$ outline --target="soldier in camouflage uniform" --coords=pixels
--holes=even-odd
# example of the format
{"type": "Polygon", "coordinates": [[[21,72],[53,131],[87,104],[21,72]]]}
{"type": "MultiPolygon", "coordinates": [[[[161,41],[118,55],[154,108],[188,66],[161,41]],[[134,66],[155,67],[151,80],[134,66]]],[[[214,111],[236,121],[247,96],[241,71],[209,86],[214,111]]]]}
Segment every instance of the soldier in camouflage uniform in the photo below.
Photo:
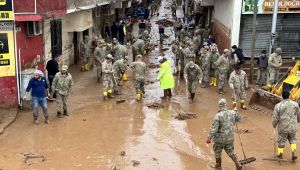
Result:
{"type": "Polygon", "coordinates": [[[151,16],[156,15],[158,7],[158,6],[157,2],[152,1],[151,5],[150,6],[151,12],[151,16]]]}
{"type": "Polygon", "coordinates": [[[82,66],[81,70],[83,71],[87,71],[89,70],[88,67],[88,63],[90,56],[90,48],[88,36],[85,36],[83,43],[81,46],[82,56],[82,66]]]}
{"type": "Polygon", "coordinates": [[[114,93],[119,95],[120,93],[121,95],[121,92],[119,88],[117,87],[119,86],[124,74],[125,74],[126,70],[127,70],[128,60],[129,59],[126,55],[124,59],[117,60],[116,63],[115,61],[113,65],[114,75],[113,74],[115,82],[114,80],[113,82],[114,90],[114,93]]]}
{"type": "Polygon", "coordinates": [[[229,51],[228,49],[224,49],[223,54],[224,55],[221,55],[215,63],[216,67],[217,65],[218,71],[218,83],[219,81],[218,86],[219,94],[224,94],[224,85],[227,78],[227,73],[229,69],[229,61],[228,57],[229,55],[229,51]]]}
{"type": "Polygon", "coordinates": [[[175,17],[176,17],[176,15],[177,5],[175,1],[174,0],[171,6],[172,16],[175,17]]]}
{"type": "Polygon", "coordinates": [[[184,71],[184,75],[190,96],[191,100],[193,101],[196,91],[197,88],[197,84],[201,82],[203,75],[202,71],[198,65],[197,65],[192,61],[191,61],[185,66],[184,71]]]}
{"type": "Polygon", "coordinates": [[[122,59],[126,56],[128,55],[128,51],[126,47],[120,44],[119,43],[117,39],[115,38],[113,38],[112,50],[112,54],[114,58],[114,61],[116,61],[120,59],[122,59]]]}
{"type": "Polygon", "coordinates": [[[211,56],[207,45],[206,48],[206,52],[203,53],[201,57],[202,59],[202,68],[204,77],[203,80],[202,84],[202,88],[207,88],[209,84],[210,80],[210,64],[211,66],[210,62],[211,60],[210,58],[211,56]]]}
{"type": "Polygon", "coordinates": [[[211,48],[210,61],[211,66],[210,69],[211,81],[210,85],[216,87],[217,83],[218,72],[217,67],[215,63],[218,59],[219,57],[219,53],[217,52],[217,48],[211,48]]]}
{"type": "Polygon", "coordinates": [[[103,95],[105,101],[108,98],[113,98],[114,96],[112,95],[113,89],[113,74],[114,72],[112,64],[113,58],[111,54],[107,55],[106,60],[103,62],[102,67],[102,72],[103,90],[103,95]]]}
{"type": "Polygon", "coordinates": [[[67,101],[69,95],[72,90],[73,84],[74,86],[72,77],[70,73],[68,73],[68,67],[67,65],[63,65],[60,73],[59,71],[55,76],[52,85],[52,89],[56,92],[57,116],[61,118],[63,112],[63,115],[68,116],[69,116],[68,112],[68,108],[67,101]]]}
{"type": "Polygon", "coordinates": [[[172,46],[172,51],[174,55],[175,60],[176,74],[178,74],[180,70],[179,68],[180,52],[180,45],[178,39],[176,39],[172,46]]]}
{"type": "Polygon", "coordinates": [[[142,99],[142,95],[145,93],[144,89],[145,79],[146,69],[146,65],[142,60],[142,55],[137,55],[137,61],[134,62],[130,64],[130,68],[133,70],[134,74],[135,85],[136,93],[136,100],[140,101],[142,99]]]}
{"type": "Polygon", "coordinates": [[[191,51],[189,47],[190,47],[191,43],[186,43],[185,46],[184,50],[183,48],[181,52],[183,57],[184,62],[184,66],[181,68],[185,68],[186,65],[191,61],[193,61],[194,63],[195,58],[195,54],[191,51]]]}
{"type": "Polygon", "coordinates": [[[236,108],[237,103],[236,103],[239,98],[240,100],[241,108],[245,110],[247,109],[245,105],[246,94],[245,89],[248,89],[248,79],[246,74],[245,71],[241,70],[240,66],[239,65],[235,65],[234,70],[230,75],[229,81],[229,85],[233,92],[232,99],[233,97],[233,108],[237,109],[236,108]]]}
{"type": "Polygon", "coordinates": [[[243,168],[242,167],[238,160],[237,156],[234,151],[234,126],[240,119],[240,114],[232,110],[228,110],[227,108],[227,104],[226,99],[220,99],[219,102],[219,110],[215,116],[212,123],[210,132],[209,133],[208,138],[206,143],[210,145],[212,139],[214,143],[213,147],[214,153],[216,160],[216,164],[212,167],[217,169],[221,169],[221,155],[223,148],[227,154],[234,162],[237,170],[241,170],[243,168]]]}
{"type": "Polygon", "coordinates": [[[186,39],[184,38],[188,36],[187,30],[187,26],[185,24],[181,30],[180,29],[179,36],[179,41],[182,42],[186,39]]]}
{"type": "Polygon", "coordinates": [[[134,39],[134,43],[132,45],[132,51],[133,57],[133,61],[135,61],[135,57],[138,55],[143,55],[145,50],[145,44],[144,40],[140,39],[134,39]]]}
{"type": "Polygon", "coordinates": [[[288,139],[290,146],[292,153],[292,159],[294,162],[297,158],[296,153],[297,136],[296,135],[298,128],[298,124],[300,121],[300,114],[299,107],[298,103],[293,101],[289,99],[290,94],[287,90],[282,93],[283,100],[279,103],[275,105],[274,111],[272,117],[272,122],[273,128],[277,128],[278,132],[277,142],[278,148],[278,158],[280,159],[284,158],[282,157],[285,145],[285,143],[288,139]]]}
{"type": "Polygon", "coordinates": [[[99,84],[101,80],[102,70],[102,63],[104,62],[105,58],[109,53],[109,52],[106,47],[106,44],[104,40],[97,42],[97,46],[94,51],[95,62],[97,69],[97,81],[99,84]]]}
{"type": "Polygon", "coordinates": [[[279,77],[279,72],[280,68],[282,65],[282,60],[281,53],[282,55],[282,50],[281,48],[277,48],[274,53],[272,53],[269,57],[268,61],[269,75],[269,85],[268,83],[269,88],[272,88],[274,84],[276,84],[278,81],[279,77]]]}

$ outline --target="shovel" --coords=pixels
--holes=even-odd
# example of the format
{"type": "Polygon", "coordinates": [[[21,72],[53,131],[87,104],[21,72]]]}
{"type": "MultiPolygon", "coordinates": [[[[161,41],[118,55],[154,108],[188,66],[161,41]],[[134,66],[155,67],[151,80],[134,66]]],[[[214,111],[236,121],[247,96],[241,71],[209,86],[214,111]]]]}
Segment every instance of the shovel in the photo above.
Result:
{"type": "MultiPolygon", "coordinates": [[[[250,163],[256,161],[256,158],[255,157],[251,157],[247,158],[244,150],[242,141],[240,135],[241,134],[237,133],[238,134],[239,139],[243,154],[244,158],[244,159],[239,161],[241,165],[249,164],[250,163]]],[[[236,95],[234,89],[233,91],[233,95],[235,103],[236,103],[236,95]]],[[[237,132],[240,132],[239,131],[239,129],[237,123],[235,123],[237,130],[237,132]]]]}

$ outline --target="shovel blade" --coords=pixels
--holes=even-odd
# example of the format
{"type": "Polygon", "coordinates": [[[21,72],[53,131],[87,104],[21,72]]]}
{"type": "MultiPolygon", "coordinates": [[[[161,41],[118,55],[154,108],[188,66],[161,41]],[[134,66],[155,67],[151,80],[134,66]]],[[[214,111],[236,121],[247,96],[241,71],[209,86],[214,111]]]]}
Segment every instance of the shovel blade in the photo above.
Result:
{"type": "Polygon", "coordinates": [[[256,161],[256,158],[254,157],[250,157],[239,161],[241,165],[249,164],[250,163],[256,161]]]}

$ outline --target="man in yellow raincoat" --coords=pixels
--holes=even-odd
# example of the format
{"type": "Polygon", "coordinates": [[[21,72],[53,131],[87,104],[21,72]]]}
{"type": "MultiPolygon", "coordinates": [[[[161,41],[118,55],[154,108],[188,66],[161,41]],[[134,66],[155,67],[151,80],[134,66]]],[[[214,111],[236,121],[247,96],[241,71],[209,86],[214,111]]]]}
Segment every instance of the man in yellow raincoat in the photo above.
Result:
{"type": "Polygon", "coordinates": [[[158,58],[158,59],[160,63],[159,73],[156,79],[160,81],[160,86],[164,91],[164,96],[160,98],[165,99],[169,96],[170,98],[172,95],[171,89],[175,88],[174,87],[174,79],[171,67],[171,62],[165,58],[161,57],[158,58]]]}

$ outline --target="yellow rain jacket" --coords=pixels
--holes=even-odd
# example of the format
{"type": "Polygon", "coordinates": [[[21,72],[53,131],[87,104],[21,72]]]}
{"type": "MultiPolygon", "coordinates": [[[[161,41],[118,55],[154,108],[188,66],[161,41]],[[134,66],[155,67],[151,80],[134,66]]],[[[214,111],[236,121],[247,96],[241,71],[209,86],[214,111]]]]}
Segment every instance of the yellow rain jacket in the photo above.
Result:
{"type": "Polygon", "coordinates": [[[174,88],[174,79],[171,67],[171,65],[170,61],[166,60],[168,61],[166,61],[160,65],[159,74],[156,79],[160,81],[160,84],[161,88],[165,90],[166,89],[170,89],[174,88]]]}

